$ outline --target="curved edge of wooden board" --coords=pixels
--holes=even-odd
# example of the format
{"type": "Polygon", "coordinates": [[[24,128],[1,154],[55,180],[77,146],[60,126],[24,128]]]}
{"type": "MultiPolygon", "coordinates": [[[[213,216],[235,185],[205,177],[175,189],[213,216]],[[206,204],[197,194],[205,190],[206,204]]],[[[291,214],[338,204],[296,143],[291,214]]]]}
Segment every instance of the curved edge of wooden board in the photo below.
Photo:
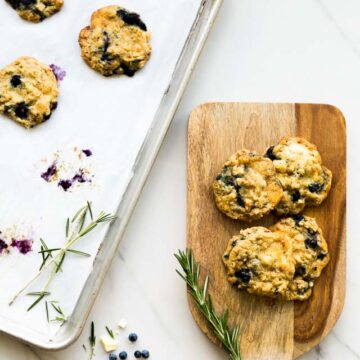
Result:
{"type": "MultiPolygon", "coordinates": [[[[333,298],[332,305],[322,331],[315,340],[306,342],[300,341],[295,338],[294,347],[294,358],[297,358],[315,347],[330,333],[340,317],[344,307],[346,295],[346,271],[343,272],[337,271],[333,279],[333,284],[337,283],[333,288],[333,298]]],[[[341,131],[345,141],[345,157],[344,161],[345,165],[345,172],[343,177],[341,180],[346,188],[346,120],[344,115],[338,107],[330,104],[310,104],[295,103],[295,110],[298,122],[303,111],[309,115],[312,107],[324,110],[335,116],[341,125],[341,131]]],[[[345,199],[343,213],[341,238],[345,240],[339,243],[339,247],[337,250],[337,258],[338,268],[346,270],[346,195],[344,201],[345,199]]],[[[307,129],[302,129],[300,125],[299,131],[299,135],[306,137],[307,129]]]]}
{"type": "MultiPolygon", "coordinates": [[[[331,303],[331,307],[326,321],[323,325],[323,329],[321,333],[318,333],[316,338],[307,342],[303,342],[295,339],[294,346],[294,350],[293,359],[297,358],[313,348],[321,342],[329,333],[336,323],[340,316],[344,306],[345,298],[345,272],[336,272],[334,281],[338,284],[334,289],[333,297],[336,300],[331,303]]],[[[216,338],[212,333],[209,327],[201,319],[201,314],[192,300],[191,297],[188,297],[188,305],[195,321],[199,327],[215,344],[220,345],[216,338]]],[[[326,108],[331,112],[336,113],[338,118],[341,119],[342,130],[346,140],[346,123],[345,118],[340,110],[335,106],[327,104],[291,104],[295,106],[295,112],[298,112],[301,107],[313,107],[311,106],[326,108]]],[[[346,269],[346,240],[345,217],[344,213],[344,225],[342,235],[344,241],[340,244],[337,262],[341,268],[346,269]]],[[[191,119],[196,116],[198,112],[207,111],[214,107],[219,106],[224,103],[209,102],[201,104],[192,110],[189,119],[188,127],[190,131],[191,123],[191,119]]],[[[244,103],[241,105],[257,105],[253,103],[244,103]]],[[[230,102],[225,104],[234,105],[239,103],[230,102]]],[[[257,104],[261,106],[266,104],[257,104]]],[[[346,177],[343,179],[346,183],[346,177]]],[[[284,105],[292,105],[290,104],[281,104],[284,105]]],[[[299,133],[300,136],[305,134],[299,133]]],[[[345,157],[346,155],[346,148],[345,150],[345,157]]]]}

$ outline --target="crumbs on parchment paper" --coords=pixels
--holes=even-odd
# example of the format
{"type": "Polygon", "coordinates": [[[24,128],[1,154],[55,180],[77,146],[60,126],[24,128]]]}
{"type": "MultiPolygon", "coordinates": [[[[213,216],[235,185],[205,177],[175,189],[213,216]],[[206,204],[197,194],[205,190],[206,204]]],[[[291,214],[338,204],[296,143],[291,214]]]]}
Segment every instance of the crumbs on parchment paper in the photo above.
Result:
{"type": "Polygon", "coordinates": [[[83,149],[76,146],[69,149],[59,150],[52,154],[51,160],[43,159],[42,162],[47,164],[47,168],[41,172],[40,177],[48,183],[56,182],[58,187],[64,191],[67,192],[74,187],[86,183],[92,183],[94,175],[92,173],[90,161],[87,159],[93,156],[93,151],[87,147],[83,149]]]}

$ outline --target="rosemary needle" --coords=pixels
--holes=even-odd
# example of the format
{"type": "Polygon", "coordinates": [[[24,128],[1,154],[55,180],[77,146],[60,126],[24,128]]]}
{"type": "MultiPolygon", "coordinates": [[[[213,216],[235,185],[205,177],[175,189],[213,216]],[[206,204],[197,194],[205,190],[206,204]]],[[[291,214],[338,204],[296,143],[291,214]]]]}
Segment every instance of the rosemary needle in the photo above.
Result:
{"type": "Polygon", "coordinates": [[[215,334],[229,354],[229,360],[241,360],[239,341],[239,328],[238,326],[231,330],[229,329],[228,322],[228,313],[227,309],[222,315],[217,315],[212,305],[211,296],[207,293],[209,281],[209,277],[207,275],[202,286],[199,283],[200,269],[201,271],[200,265],[194,263],[194,258],[191,250],[187,249],[186,252],[179,250],[178,254],[174,254],[180,265],[184,273],[176,270],[178,274],[187,284],[189,292],[198,308],[210,324],[215,334]]]}
{"type": "Polygon", "coordinates": [[[92,360],[94,358],[95,354],[96,336],[95,338],[95,327],[94,322],[91,322],[91,327],[89,339],[90,349],[90,360],[92,360]]]}
{"type": "Polygon", "coordinates": [[[106,330],[108,333],[110,337],[114,339],[115,338],[114,335],[113,331],[107,326],[105,326],[106,330]]]}

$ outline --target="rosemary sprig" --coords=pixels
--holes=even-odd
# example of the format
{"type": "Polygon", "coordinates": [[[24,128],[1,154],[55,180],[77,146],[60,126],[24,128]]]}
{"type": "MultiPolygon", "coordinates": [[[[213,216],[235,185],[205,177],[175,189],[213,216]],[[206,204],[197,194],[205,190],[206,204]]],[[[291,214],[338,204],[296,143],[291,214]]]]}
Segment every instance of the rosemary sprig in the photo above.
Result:
{"type": "MultiPolygon", "coordinates": [[[[40,253],[42,258],[42,262],[38,272],[13,298],[8,305],[11,306],[18,298],[22,294],[45,272],[49,272],[48,278],[42,290],[40,291],[29,293],[27,295],[37,297],[35,301],[28,307],[27,311],[29,311],[42,301],[45,297],[50,295],[49,288],[57,273],[62,270],[62,268],[65,258],[68,253],[86,257],[91,255],[72,247],[82,238],[101,224],[113,221],[115,217],[108,213],[102,212],[95,218],[93,217],[93,213],[90,202],[87,202],[85,206],[78,210],[71,221],[67,217],[65,229],[66,242],[63,248],[49,248],[43,239],[40,239],[41,245],[40,253]],[[86,221],[88,213],[90,216],[91,222],[86,221]]],[[[51,303],[52,306],[59,315],[54,319],[57,321],[65,321],[65,317],[60,307],[56,306],[51,303]]]]}
{"type": "Polygon", "coordinates": [[[115,337],[113,331],[107,326],[105,326],[106,330],[111,338],[114,339],[115,337]]]}
{"type": "Polygon", "coordinates": [[[90,360],[92,360],[94,358],[95,354],[96,336],[95,335],[95,327],[94,322],[91,322],[91,327],[89,339],[90,349],[90,360]]]}
{"type": "Polygon", "coordinates": [[[221,342],[225,349],[228,351],[230,360],[241,360],[239,341],[239,328],[238,326],[231,330],[229,329],[228,322],[228,309],[220,315],[216,314],[212,304],[211,296],[207,293],[209,281],[209,277],[207,275],[202,287],[199,283],[200,271],[201,269],[199,264],[195,264],[193,255],[191,250],[187,249],[186,252],[179,250],[178,254],[174,254],[180,265],[184,273],[177,270],[176,271],[179,275],[187,284],[189,292],[198,308],[211,325],[216,336],[221,342]]]}

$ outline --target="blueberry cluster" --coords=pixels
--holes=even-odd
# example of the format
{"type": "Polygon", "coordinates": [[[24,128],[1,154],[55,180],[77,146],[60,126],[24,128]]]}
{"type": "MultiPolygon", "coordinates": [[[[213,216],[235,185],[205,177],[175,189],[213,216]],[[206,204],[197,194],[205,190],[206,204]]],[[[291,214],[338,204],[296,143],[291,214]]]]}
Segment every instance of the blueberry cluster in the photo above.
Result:
{"type": "MultiPolygon", "coordinates": [[[[136,350],[134,353],[134,357],[138,359],[142,358],[144,359],[148,359],[150,356],[150,352],[147,350],[141,350],[143,351],[136,350]]],[[[119,359],[122,360],[126,360],[128,357],[128,355],[126,351],[121,351],[118,357],[115,353],[111,353],[109,356],[109,360],[115,360],[119,359]]],[[[128,337],[128,338],[131,343],[135,343],[137,341],[138,337],[136,333],[130,333],[128,337]]]]}

